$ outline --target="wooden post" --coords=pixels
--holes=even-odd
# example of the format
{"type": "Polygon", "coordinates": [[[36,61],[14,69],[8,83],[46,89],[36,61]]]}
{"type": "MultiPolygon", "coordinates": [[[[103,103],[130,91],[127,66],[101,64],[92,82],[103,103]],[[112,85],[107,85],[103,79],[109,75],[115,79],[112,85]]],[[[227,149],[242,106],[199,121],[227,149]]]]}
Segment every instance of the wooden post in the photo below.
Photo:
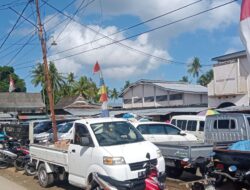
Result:
{"type": "Polygon", "coordinates": [[[44,71],[46,86],[47,91],[49,100],[50,109],[52,124],[54,138],[54,142],[58,141],[57,135],[57,131],[55,115],[54,108],[54,99],[53,99],[51,83],[48,66],[47,59],[47,55],[46,42],[43,35],[43,27],[41,21],[40,15],[39,4],[38,0],[36,0],[36,4],[37,20],[39,31],[38,33],[41,44],[43,56],[44,71]]]}

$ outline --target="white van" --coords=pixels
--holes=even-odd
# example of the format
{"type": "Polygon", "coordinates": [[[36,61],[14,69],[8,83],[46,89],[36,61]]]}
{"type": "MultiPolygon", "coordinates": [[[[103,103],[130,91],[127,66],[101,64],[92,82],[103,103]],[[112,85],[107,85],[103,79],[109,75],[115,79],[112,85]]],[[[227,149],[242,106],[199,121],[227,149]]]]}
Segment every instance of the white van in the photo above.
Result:
{"type": "Polygon", "coordinates": [[[171,124],[175,125],[184,131],[195,135],[198,139],[203,140],[204,138],[204,132],[205,120],[206,116],[192,115],[179,115],[177,116],[173,116],[171,120],[171,124]]]}

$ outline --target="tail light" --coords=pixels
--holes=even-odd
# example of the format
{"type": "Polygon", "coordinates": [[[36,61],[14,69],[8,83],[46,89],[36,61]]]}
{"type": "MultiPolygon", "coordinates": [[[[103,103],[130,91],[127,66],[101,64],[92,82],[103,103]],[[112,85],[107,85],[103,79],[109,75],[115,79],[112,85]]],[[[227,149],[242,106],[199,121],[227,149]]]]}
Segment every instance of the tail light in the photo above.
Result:
{"type": "Polygon", "coordinates": [[[216,164],[215,168],[220,170],[224,170],[224,165],[220,163],[218,164],[216,164]]]}

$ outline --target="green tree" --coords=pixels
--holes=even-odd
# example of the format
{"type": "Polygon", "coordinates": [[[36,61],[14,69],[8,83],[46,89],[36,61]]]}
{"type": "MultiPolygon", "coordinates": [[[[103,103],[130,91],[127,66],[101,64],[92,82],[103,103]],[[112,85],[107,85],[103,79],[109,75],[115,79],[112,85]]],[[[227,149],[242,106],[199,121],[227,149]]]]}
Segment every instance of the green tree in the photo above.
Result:
{"type": "Polygon", "coordinates": [[[212,69],[208,71],[204,74],[200,76],[197,82],[199,84],[203,86],[207,86],[209,82],[210,83],[212,79],[213,81],[214,76],[213,75],[213,70],[212,69]]]}
{"type": "Polygon", "coordinates": [[[91,80],[93,79],[89,79],[85,76],[81,76],[83,77],[80,77],[79,81],[76,82],[73,88],[73,93],[79,95],[81,95],[88,100],[96,102],[98,98],[98,90],[96,84],[91,80]]]}
{"type": "Polygon", "coordinates": [[[194,78],[198,78],[201,70],[202,65],[201,67],[200,61],[198,57],[194,57],[193,61],[188,66],[188,73],[192,75],[194,78]]]}
{"type": "Polygon", "coordinates": [[[183,82],[187,82],[188,83],[189,82],[188,77],[189,76],[184,76],[178,81],[183,82]]]}
{"type": "Polygon", "coordinates": [[[116,88],[113,88],[112,92],[111,90],[110,98],[115,101],[116,100],[118,99],[119,95],[118,90],[117,92],[116,88]]]}
{"type": "Polygon", "coordinates": [[[18,76],[15,72],[13,67],[5,66],[1,67],[0,65],[0,92],[8,92],[9,90],[9,80],[10,74],[14,82],[15,88],[15,92],[26,92],[26,86],[25,81],[18,76]]]}
{"type": "MultiPolygon", "coordinates": [[[[54,63],[52,62],[50,62],[49,67],[49,72],[51,81],[51,85],[55,103],[60,99],[60,92],[65,83],[64,78],[61,73],[59,73],[54,63]]],[[[47,94],[45,78],[44,71],[44,66],[42,63],[38,63],[36,67],[32,70],[32,83],[36,88],[36,86],[41,85],[42,89],[41,92],[43,97],[46,104],[47,106],[48,104],[48,98],[47,94]]]]}
{"type": "Polygon", "coordinates": [[[123,91],[130,86],[131,82],[130,84],[130,81],[126,80],[128,81],[125,81],[125,83],[122,89],[120,90],[123,91]]]}

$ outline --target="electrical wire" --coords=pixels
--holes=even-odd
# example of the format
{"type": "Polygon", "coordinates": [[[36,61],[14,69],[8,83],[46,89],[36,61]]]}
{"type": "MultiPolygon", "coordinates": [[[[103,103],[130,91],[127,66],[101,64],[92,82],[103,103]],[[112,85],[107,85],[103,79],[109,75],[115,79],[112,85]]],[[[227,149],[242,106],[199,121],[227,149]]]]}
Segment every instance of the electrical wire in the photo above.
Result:
{"type": "Polygon", "coordinates": [[[29,0],[22,11],[15,23],[11,29],[8,33],[6,37],[3,41],[0,46],[0,50],[1,49],[10,36],[11,34],[14,30],[19,21],[24,13],[26,9],[31,1],[32,0],[29,0]]]}

